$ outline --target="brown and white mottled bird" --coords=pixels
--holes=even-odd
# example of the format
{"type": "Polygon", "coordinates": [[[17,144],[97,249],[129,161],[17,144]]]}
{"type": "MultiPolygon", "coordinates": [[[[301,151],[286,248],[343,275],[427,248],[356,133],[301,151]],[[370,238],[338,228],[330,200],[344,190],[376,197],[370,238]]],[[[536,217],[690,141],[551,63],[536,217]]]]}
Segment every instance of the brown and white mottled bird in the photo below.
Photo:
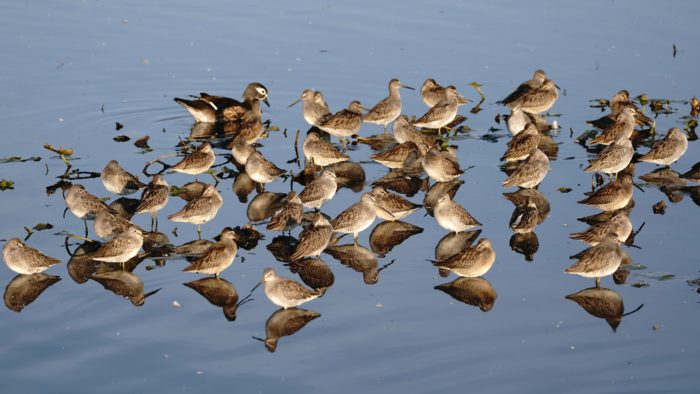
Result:
{"type": "Polygon", "coordinates": [[[662,165],[669,166],[676,161],[686,152],[688,145],[688,141],[686,135],[678,128],[670,128],[663,140],[661,140],[656,142],[649,151],[638,159],[639,161],[652,163],[662,165]]]}
{"type": "Polygon", "coordinates": [[[352,101],[347,108],[336,113],[317,126],[322,130],[339,138],[344,145],[347,136],[348,137],[358,133],[362,126],[363,121],[362,106],[359,101],[352,101]]]}
{"type": "Polygon", "coordinates": [[[522,83],[510,94],[505,98],[498,103],[506,105],[510,104],[514,102],[526,94],[542,86],[546,80],[546,74],[544,70],[539,69],[534,71],[532,79],[526,81],[522,83]]]}
{"type": "Polygon", "coordinates": [[[264,291],[269,300],[273,303],[285,309],[295,307],[317,298],[322,294],[318,291],[308,289],[297,282],[285,277],[279,275],[271,268],[265,268],[263,276],[264,291]]]}
{"type": "Polygon", "coordinates": [[[254,182],[261,184],[264,188],[264,185],[273,181],[278,177],[285,173],[286,171],[277,167],[275,164],[263,157],[262,153],[256,151],[251,153],[246,162],[245,171],[254,182]]]}
{"type": "Polygon", "coordinates": [[[276,231],[289,231],[301,223],[303,211],[303,205],[301,199],[294,191],[290,191],[287,196],[285,201],[283,201],[281,207],[274,212],[270,221],[266,227],[267,230],[276,231]]]}
{"type": "Polygon", "coordinates": [[[212,275],[217,277],[232,264],[237,254],[238,248],[236,242],[238,238],[234,231],[230,229],[224,229],[221,233],[219,241],[207,248],[202,255],[195,260],[187,267],[182,270],[185,272],[191,272],[212,275]]]}
{"type": "Polygon", "coordinates": [[[516,135],[509,141],[507,149],[501,159],[507,162],[518,161],[526,159],[532,150],[538,147],[540,139],[540,135],[535,125],[529,122],[522,131],[516,135]]]}
{"type": "Polygon", "coordinates": [[[448,270],[462,277],[479,277],[487,273],[491,268],[495,262],[496,254],[494,249],[490,240],[486,239],[480,239],[474,247],[469,248],[447,259],[440,261],[432,261],[434,265],[440,268],[448,270]]]}
{"type": "Polygon", "coordinates": [[[590,140],[591,145],[601,144],[604,145],[609,145],[613,143],[623,136],[628,139],[630,138],[634,130],[635,122],[635,109],[632,107],[626,107],[614,118],[614,122],[604,129],[600,135],[590,140]]]}
{"type": "Polygon", "coordinates": [[[537,186],[545,177],[549,169],[549,158],[540,150],[536,148],[529,153],[529,157],[519,165],[517,169],[503,182],[503,186],[506,187],[516,186],[524,188],[532,188],[537,186]]]}
{"type": "Polygon", "coordinates": [[[101,173],[100,178],[105,188],[110,192],[119,195],[126,195],[131,194],[142,188],[147,187],[138,178],[121,167],[116,160],[110,160],[101,173]]]}
{"type": "Polygon", "coordinates": [[[624,254],[620,247],[614,234],[610,234],[605,240],[571,257],[573,259],[578,259],[578,261],[563,272],[573,274],[588,278],[595,278],[596,287],[600,287],[600,278],[606,276],[612,275],[619,267],[623,260],[624,254]]]}
{"type": "Polygon", "coordinates": [[[446,94],[445,98],[432,107],[422,116],[413,122],[413,126],[423,128],[434,129],[438,131],[438,134],[441,134],[441,130],[452,122],[456,118],[458,111],[458,107],[469,102],[469,100],[464,97],[453,87],[449,87],[445,90],[446,94]]]}
{"type": "Polygon", "coordinates": [[[363,115],[363,121],[369,123],[380,124],[384,126],[384,134],[387,135],[387,125],[396,120],[401,113],[402,108],[401,99],[399,91],[400,88],[406,88],[411,90],[415,90],[414,88],[404,85],[397,79],[392,79],[389,83],[388,87],[389,91],[389,96],[383,99],[370,109],[367,113],[363,115]]]}
{"type": "Polygon", "coordinates": [[[604,185],[604,186],[598,189],[584,199],[577,203],[591,206],[604,211],[615,211],[626,207],[632,198],[633,192],[632,185],[633,179],[631,174],[627,173],[619,173],[617,179],[604,185]]]}
{"type": "Polygon", "coordinates": [[[3,248],[3,257],[6,264],[12,271],[20,274],[27,275],[42,272],[52,266],[60,263],[60,260],[45,255],[36,249],[24,243],[17,238],[12,238],[8,240],[3,248]]]}
{"type": "Polygon", "coordinates": [[[455,179],[464,173],[460,168],[459,164],[455,157],[449,153],[440,151],[435,145],[430,148],[422,159],[422,166],[428,176],[438,182],[447,182],[455,179]]]}
{"type": "Polygon", "coordinates": [[[201,195],[188,202],[181,210],[168,216],[168,219],[177,222],[183,222],[197,225],[198,236],[201,240],[201,225],[206,223],[213,219],[223,204],[223,200],[221,196],[217,191],[213,185],[207,184],[204,189],[201,195]]]}
{"type": "Polygon", "coordinates": [[[602,242],[607,238],[609,234],[615,234],[617,242],[624,243],[629,237],[633,229],[632,223],[625,212],[616,212],[609,220],[594,224],[584,231],[580,232],[570,233],[570,239],[580,240],[593,246],[594,246],[602,242]]]}
{"type": "Polygon", "coordinates": [[[558,97],[558,91],[554,81],[547,79],[541,86],[523,94],[523,95],[506,105],[511,108],[520,107],[525,112],[538,115],[550,109],[558,97]]]}
{"type": "Polygon", "coordinates": [[[149,213],[151,216],[151,227],[157,230],[157,212],[165,207],[168,202],[170,193],[168,184],[162,176],[158,174],[156,174],[143,192],[141,196],[140,202],[135,211],[136,214],[145,213],[149,213]]]}
{"type": "Polygon", "coordinates": [[[358,234],[369,227],[374,221],[377,215],[377,209],[374,196],[370,193],[364,193],[359,202],[351,206],[339,214],[336,218],[331,221],[331,225],[335,232],[354,234],[352,235],[356,244],[358,240],[358,234]]]}
{"type": "Polygon", "coordinates": [[[331,237],[333,233],[333,229],[330,223],[322,213],[316,212],[312,218],[312,224],[302,231],[299,237],[299,241],[294,251],[290,257],[290,261],[296,261],[308,257],[317,257],[325,250],[329,243],[331,237]]]}
{"type": "Polygon", "coordinates": [[[170,167],[170,170],[182,173],[193,175],[201,174],[209,170],[214,163],[215,157],[212,147],[208,142],[204,142],[191,153],[184,157],[181,161],[170,167]]]}
{"type": "Polygon", "coordinates": [[[302,144],[302,149],[305,159],[315,165],[323,167],[337,163],[349,160],[349,156],[340,152],[328,141],[322,138],[319,133],[315,131],[310,131],[302,144]]]}
{"type": "Polygon", "coordinates": [[[438,201],[433,210],[433,215],[440,226],[450,231],[455,233],[471,229],[482,225],[481,223],[470,215],[461,205],[454,201],[452,199],[448,193],[445,193],[438,201]]]}
{"type": "Polygon", "coordinates": [[[204,122],[208,123],[219,122],[228,122],[248,120],[261,116],[259,105],[259,101],[263,101],[269,107],[267,88],[258,82],[253,82],[246,87],[243,93],[243,103],[227,97],[218,96],[214,96],[204,93],[200,93],[200,97],[194,100],[190,100],[178,98],[174,98],[174,101],[183,106],[194,117],[197,122],[204,122]]]}
{"type": "Polygon", "coordinates": [[[317,127],[324,122],[329,119],[332,115],[329,110],[329,108],[323,97],[322,93],[318,91],[314,91],[310,89],[305,89],[302,93],[301,97],[289,105],[288,108],[290,108],[299,102],[303,102],[303,116],[306,122],[313,126],[317,127]]]}

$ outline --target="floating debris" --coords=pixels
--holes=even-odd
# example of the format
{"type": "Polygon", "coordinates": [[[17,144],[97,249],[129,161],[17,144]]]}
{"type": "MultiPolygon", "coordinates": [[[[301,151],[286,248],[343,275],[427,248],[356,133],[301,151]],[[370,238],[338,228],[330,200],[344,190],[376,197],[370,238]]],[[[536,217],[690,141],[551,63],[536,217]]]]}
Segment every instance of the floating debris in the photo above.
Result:
{"type": "Polygon", "coordinates": [[[1,158],[0,160],[0,164],[18,162],[36,161],[40,161],[42,159],[39,157],[34,156],[26,158],[22,158],[18,156],[8,156],[10,157],[1,158]]]}
{"type": "Polygon", "coordinates": [[[662,200],[657,203],[653,205],[652,209],[654,214],[661,214],[661,215],[665,214],[665,210],[666,206],[663,200],[662,200]]]}
{"type": "Polygon", "coordinates": [[[568,193],[572,191],[572,189],[568,187],[561,187],[557,189],[560,193],[568,193]]]}
{"type": "Polygon", "coordinates": [[[117,142],[125,142],[130,140],[130,137],[129,137],[125,135],[120,135],[113,138],[113,140],[117,142]]]}
{"type": "Polygon", "coordinates": [[[119,131],[120,130],[124,127],[124,125],[118,122],[116,122],[115,129],[115,130],[119,131]]]}
{"type": "Polygon", "coordinates": [[[146,136],[140,138],[135,141],[134,144],[136,147],[144,149],[150,149],[150,147],[148,144],[148,142],[150,138],[147,134],[146,136]]]}
{"type": "Polygon", "coordinates": [[[0,180],[0,191],[11,190],[15,189],[14,188],[14,181],[4,179],[0,180]]]}

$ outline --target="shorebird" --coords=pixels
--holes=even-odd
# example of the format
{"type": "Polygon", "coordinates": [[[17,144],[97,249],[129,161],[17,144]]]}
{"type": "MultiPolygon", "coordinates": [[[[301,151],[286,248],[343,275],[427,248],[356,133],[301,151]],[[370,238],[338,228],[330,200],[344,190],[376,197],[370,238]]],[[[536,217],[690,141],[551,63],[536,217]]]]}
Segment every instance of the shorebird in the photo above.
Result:
{"type": "Polygon", "coordinates": [[[277,275],[275,271],[271,268],[265,268],[263,276],[264,291],[269,300],[273,303],[285,309],[298,306],[319,297],[321,293],[317,291],[308,289],[299,283],[288,278],[277,275]]]}
{"type": "Polygon", "coordinates": [[[236,233],[230,229],[224,229],[221,233],[219,241],[207,248],[201,256],[194,261],[187,267],[183,269],[183,272],[191,272],[212,275],[218,278],[220,274],[232,264],[237,254],[238,248],[236,243],[237,237],[236,233]]]}
{"type": "Polygon", "coordinates": [[[595,278],[596,287],[600,287],[600,278],[606,276],[611,275],[619,268],[624,256],[623,252],[617,242],[616,235],[610,233],[604,241],[581,252],[571,257],[573,259],[578,259],[578,261],[563,272],[573,274],[588,278],[595,278]]]}
{"type": "Polygon", "coordinates": [[[356,245],[358,240],[358,234],[370,226],[374,221],[377,215],[377,209],[375,199],[373,195],[369,193],[364,193],[359,202],[351,206],[339,214],[336,218],[331,221],[331,225],[335,232],[346,233],[352,233],[356,245]]]}
{"type": "Polygon", "coordinates": [[[169,185],[161,175],[157,174],[153,176],[152,180],[144,191],[141,196],[140,202],[135,211],[136,214],[145,213],[149,213],[151,217],[151,227],[157,231],[158,220],[157,219],[157,212],[165,207],[169,199],[169,185]]]}
{"type": "Polygon", "coordinates": [[[17,238],[12,238],[8,240],[3,248],[3,257],[6,264],[11,270],[19,274],[27,275],[42,272],[48,268],[59,263],[60,260],[45,255],[36,249],[24,243],[17,238]]]}
{"type": "Polygon", "coordinates": [[[506,187],[516,186],[524,188],[535,188],[544,179],[549,169],[549,160],[545,154],[540,150],[536,148],[529,153],[529,157],[519,165],[519,167],[503,182],[503,186],[506,187]]]}
{"type": "Polygon", "coordinates": [[[188,100],[174,97],[174,101],[181,105],[190,112],[197,122],[205,122],[209,123],[221,121],[239,121],[245,119],[249,119],[260,116],[259,101],[263,101],[269,107],[267,88],[258,82],[254,82],[249,84],[243,92],[243,103],[230,98],[218,96],[212,96],[205,93],[200,93],[200,97],[195,100],[188,100]]]}
{"type": "Polygon", "coordinates": [[[515,136],[525,129],[528,124],[532,122],[530,118],[520,107],[521,106],[517,106],[511,109],[511,113],[506,122],[507,127],[512,136],[515,136]]]}
{"type": "Polygon", "coordinates": [[[208,142],[204,142],[191,153],[184,157],[181,161],[170,167],[171,170],[182,173],[193,175],[201,174],[209,170],[214,163],[215,157],[212,147],[208,142]]]}
{"type": "Polygon", "coordinates": [[[414,157],[414,162],[418,162],[420,166],[420,159],[426,152],[421,152],[421,148],[413,142],[410,141],[401,143],[383,152],[377,153],[369,156],[369,158],[392,169],[402,169],[408,164],[407,161],[410,157],[414,157]]]}
{"type": "Polygon", "coordinates": [[[427,146],[431,146],[435,144],[435,138],[418,131],[414,126],[410,124],[408,117],[405,115],[400,115],[394,122],[392,126],[393,135],[396,141],[400,144],[407,142],[412,142],[418,145],[424,144],[427,146]]]}
{"type": "Polygon", "coordinates": [[[320,176],[305,186],[299,196],[304,206],[308,208],[319,209],[323,204],[334,196],[337,190],[336,174],[332,171],[324,170],[320,176]]]}
{"type": "Polygon", "coordinates": [[[518,161],[526,159],[532,150],[538,147],[540,139],[540,135],[535,125],[529,122],[522,131],[516,135],[510,140],[506,151],[501,159],[507,162],[518,161]]]}
{"type": "Polygon", "coordinates": [[[306,160],[312,163],[312,169],[315,164],[322,167],[349,160],[349,156],[340,152],[328,141],[322,138],[319,133],[315,131],[310,131],[302,144],[302,150],[306,160]]]}
{"type": "Polygon", "coordinates": [[[510,94],[505,98],[498,103],[506,105],[510,104],[514,102],[526,94],[542,86],[546,80],[546,74],[544,70],[539,69],[534,71],[532,79],[526,81],[522,83],[510,94]]]}
{"type": "Polygon", "coordinates": [[[609,220],[595,224],[584,231],[580,232],[570,233],[570,239],[580,240],[593,246],[594,246],[602,242],[611,234],[615,235],[617,242],[624,243],[629,237],[633,229],[632,223],[625,212],[617,212],[609,220]]]}
{"type": "Polygon", "coordinates": [[[397,221],[407,216],[416,210],[422,207],[422,205],[413,203],[395,194],[386,191],[384,187],[380,186],[375,186],[371,192],[375,200],[375,203],[378,208],[376,211],[377,216],[382,220],[391,221],[397,221]]]}
{"type": "Polygon", "coordinates": [[[605,185],[591,194],[586,198],[577,203],[588,205],[604,211],[614,211],[626,207],[632,198],[633,191],[632,186],[633,179],[631,174],[627,173],[619,173],[617,179],[605,185]]]}
{"type": "Polygon", "coordinates": [[[422,159],[422,164],[423,168],[429,177],[439,182],[446,182],[451,181],[458,177],[464,173],[460,168],[459,164],[455,157],[446,152],[442,152],[435,146],[430,147],[430,148],[422,159]]]}
{"type": "Polygon", "coordinates": [[[471,229],[482,225],[481,223],[470,215],[461,205],[453,201],[449,194],[445,193],[438,201],[433,210],[433,215],[440,226],[451,232],[457,233],[463,231],[471,229]]]}
{"type": "Polygon", "coordinates": [[[535,189],[520,189],[515,192],[509,193],[503,193],[504,198],[512,202],[516,208],[526,205],[530,202],[534,203],[537,209],[538,215],[538,219],[537,223],[538,225],[544,222],[550,213],[550,203],[544,194],[535,189]]]}
{"type": "Polygon", "coordinates": [[[65,201],[68,208],[74,215],[80,219],[87,220],[92,220],[99,212],[108,208],[108,206],[101,200],[85,190],[84,186],[77,184],[72,184],[67,190],[65,194],[65,201]]]}
{"type": "Polygon", "coordinates": [[[620,135],[617,141],[612,144],[605,147],[594,160],[591,160],[589,166],[583,170],[586,172],[595,172],[597,171],[609,174],[611,177],[626,168],[633,158],[634,152],[631,141],[623,135],[620,135]]]}
{"type": "Polygon", "coordinates": [[[200,196],[188,202],[181,210],[176,213],[169,215],[168,219],[177,222],[185,222],[197,225],[198,238],[201,239],[201,225],[208,222],[214,218],[221,207],[223,202],[222,198],[213,185],[207,184],[200,196]]]}
{"type": "Polygon", "coordinates": [[[296,261],[308,257],[317,257],[326,249],[333,233],[333,229],[331,225],[324,215],[317,211],[314,215],[312,224],[302,231],[299,237],[299,241],[294,251],[290,257],[290,261],[296,261]]]}
{"type": "Polygon", "coordinates": [[[508,107],[513,108],[518,106],[525,112],[538,115],[550,109],[558,97],[558,90],[553,80],[545,80],[541,86],[530,91],[524,94],[510,103],[506,104],[508,107]]]}
{"type": "Polygon", "coordinates": [[[613,143],[623,136],[628,139],[631,137],[635,126],[635,109],[632,107],[624,107],[619,114],[616,115],[613,123],[606,127],[600,135],[590,140],[591,145],[601,144],[604,145],[609,145],[613,143]]]}
{"type": "Polygon", "coordinates": [[[384,134],[387,135],[387,125],[396,120],[401,113],[402,107],[399,89],[404,88],[412,90],[416,90],[414,88],[404,85],[397,79],[393,79],[388,83],[389,96],[381,100],[373,107],[369,109],[368,113],[363,115],[363,121],[366,122],[376,124],[380,124],[384,126],[384,134]]]}
{"type": "Polygon", "coordinates": [[[303,116],[306,122],[313,126],[317,127],[332,116],[330,112],[327,104],[323,98],[321,92],[310,90],[312,89],[305,89],[302,93],[301,97],[289,105],[288,108],[290,108],[299,102],[303,102],[303,116]]]}
{"type": "Polygon", "coordinates": [[[509,227],[516,233],[526,233],[530,232],[538,225],[539,215],[538,209],[534,201],[528,200],[524,205],[516,206],[511,216],[509,223],[509,227]]]}
{"type": "Polygon", "coordinates": [[[455,299],[466,304],[478,307],[481,311],[486,312],[490,311],[494,306],[497,296],[496,292],[490,283],[486,279],[478,278],[461,277],[453,281],[433,287],[448,294],[455,299]]]}
{"type": "Polygon", "coordinates": [[[479,277],[487,273],[491,268],[495,261],[496,255],[490,240],[486,239],[480,239],[475,246],[467,249],[445,260],[439,261],[430,260],[434,265],[440,268],[448,270],[462,277],[479,277]]]}
{"type": "Polygon", "coordinates": [[[344,147],[347,139],[345,138],[358,133],[362,126],[363,121],[362,110],[362,104],[358,101],[352,101],[349,105],[347,109],[343,109],[321,123],[317,127],[326,132],[339,138],[344,147]]]}
{"type": "Polygon", "coordinates": [[[615,95],[610,102],[611,113],[595,120],[588,121],[586,122],[600,129],[605,129],[615,122],[618,114],[621,113],[624,108],[630,107],[635,110],[635,123],[639,125],[644,125],[649,126],[653,124],[654,120],[645,115],[630,99],[629,91],[625,90],[620,90],[615,95]]]}
{"type": "Polygon", "coordinates": [[[286,171],[279,168],[274,164],[263,157],[262,153],[256,151],[251,153],[245,165],[245,171],[253,181],[260,184],[264,187],[265,184],[271,182],[281,175],[285,173],[286,171]]]}
{"type": "Polygon", "coordinates": [[[301,222],[303,211],[303,207],[301,199],[294,191],[291,191],[287,194],[286,201],[282,202],[281,207],[274,212],[270,221],[266,227],[267,230],[276,231],[290,231],[301,222]]]}
{"type": "Polygon", "coordinates": [[[133,226],[139,228],[128,220],[122,217],[110,209],[101,211],[95,218],[94,223],[94,231],[97,236],[105,240],[111,240],[123,232],[128,228],[133,226]]]}
{"type": "Polygon", "coordinates": [[[442,100],[446,98],[446,91],[449,87],[454,89],[454,86],[443,87],[439,84],[432,78],[428,78],[423,84],[420,89],[421,95],[423,101],[427,106],[431,108],[433,107],[442,100]]]}
{"type": "Polygon", "coordinates": [[[246,163],[248,158],[256,149],[252,145],[247,142],[243,136],[237,136],[232,140],[231,145],[231,153],[234,160],[237,164],[244,167],[246,163]]]}
{"type": "Polygon", "coordinates": [[[89,258],[93,260],[112,263],[124,263],[136,256],[139,252],[143,244],[143,232],[137,226],[132,226],[127,228],[121,233],[103,245],[95,251],[88,254],[89,258]]]}
{"type": "Polygon", "coordinates": [[[139,181],[138,177],[131,174],[121,167],[116,160],[110,160],[101,173],[100,178],[105,188],[110,192],[119,195],[126,195],[131,194],[142,188],[146,187],[146,185],[139,181]]]}
{"type": "Polygon", "coordinates": [[[469,100],[465,98],[453,87],[448,87],[446,90],[446,97],[434,106],[420,118],[413,122],[413,126],[431,129],[436,129],[440,135],[441,134],[441,130],[452,122],[456,118],[459,106],[463,105],[469,102],[469,100]]]}
{"type": "Polygon", "coordinates": [[[676,161],[686,152],[688,145],[687,137],[680,129],[676,127],[669,129],[664,139],[655,142],[650,151],[649,151],[638,159],[639,161],[652,163],[662,165],[669,166],[676,161]]]}

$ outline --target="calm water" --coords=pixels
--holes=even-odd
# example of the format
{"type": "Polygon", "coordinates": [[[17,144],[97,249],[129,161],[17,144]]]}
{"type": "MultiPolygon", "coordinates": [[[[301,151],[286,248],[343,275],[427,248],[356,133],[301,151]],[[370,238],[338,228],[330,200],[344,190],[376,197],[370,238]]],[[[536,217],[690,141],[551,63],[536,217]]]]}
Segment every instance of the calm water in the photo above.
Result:
{"type": "MultiPolygon", "coordinates": [[[[585,244],[567,239],[569,233],[586,227],[575,219],[596,212],[576,203],[590,187],[590,177],[580,170],[590,155],[573,139],[586,130],[585,120],[601,116],[588,100],[609,97],[619,89],[671,100],[676,113],[657,117],[660,133],[673,126],[683,127],[688,99],[698,94],[696,24],[700,9],[698,2],[502,2],[497,5],[444,2],[378,5],[373,2],[326,3],[306,2],[215,2],[204,7],[191,2],[149,2],[37,1],[0,4],[0,48],[4,54],[0,76],[4,137],[0,156],[41,156],[40,162],[0,164],[1,177],[15,181],[15,190],[0,192],[0,239],[26,235],[22,227],[49,222],[55,228],[33,234],[28,243],[64,262],[46,272],[63,278],[20,312],[0,309],[0,392],[113,392],[233,390],[240,392],[433,392],[458,389],[497,392],[694,392],[699,385],[698,294],[686,281],[700,276],[695,247],[700,210],[687,194],[674,204],[652,184],[635,191],[636,206],[630,217],[636,228],[645,223],[629,253],[643,269],[632,271],[624,286],[604,277],[603,285],[622,296],[626,311],[643,308],[623,319],[616,332],[564,296],[594,285],[593,281],[561,273],[585,244]],[[470,167],[455,198],[484,224],[482,235],[494,241],[498,261],[486,276],[498,297],[489,313],[457,301],[433,287],[456,278],[441,278],[427,261],[445,231],[421,211],[405,220],[424,229],[377,261],[379,267],[395,261],[380,273],[378,284],[365,285],[361,274],[324,255],[336,281],[324,297],[304,306],[322,315],[296,334],[281,339],[274,354],[252,337],[265,337],[265,321],[276,309],[259,289],[232,322],[194,291],[181,284],[200,278],[180,272],[186,262],[174,259],[159,268],[149,258],[134,270],[148,291],[163,288],[138,308],[91,280],[79,285],[67,274],[63,232],[81,233],[83,224],[69,213],[59,192],[47,196],[46,187],[56,182],[66,166],[40,145],[47,143],[75,149],[73,166],[83,171],[100,171],[109,159],[116,159],[127,169],[138,174],[146,161],[171,152],[179,139],[188,137],[193,119],[171,99],[203,91],[237,97],[248,82],[257,80],[269,87],[271,106],[263,116],[289,133],[273,132],[260,149],[278,165],[298,172],[291,147],[296,129],[307,130],[299,108],[286,109],[305,87],[322,90],[334,111],[356,98],[369,106],[386,95],[386,82],[394,76],[417,89],[428,76],[457,87],[469,98],[479,101],[469,82],[481,82],[486,99],[477,115],[462,107],[471,131],[456,139],[463,168],[470,167]],[[504,109],[494,103],[541,66],[563,90],[552,111],[562,129],[554,136],[559,156],[540,188],[552,204],[550,217],[535,230],[540,243],[532,263],[510,249],[508,222],[513,205],[501,197],[504,175],[497,165],[508,139],[505,124],[493,121],[504,109]],[[153,151],[144,154],[131,143],[146,134],[153,151]],[[665,215],[653,215],[651,206],[662,199],[667,206],[665,215]],[[121,144],[111,139],[122,133],[133,139],[121,144]],[[115,132],[115,121],[126,127],[115,132]]],[[[275,235],[257,226],[267,236],[254,251],[241,251],[235,264],[222,275],[244,296],[258,281],[266,265],[292,276],[265,248],[275,235]]],[[[218,184],[225,203],[215,219],[204,227],[204,237],[213,237],[221,228],[247,223],[245,207],[232,192],[230,178],[218,184]]],[[[162,230],[175,245],[197,238],[195,226],[171,223],[164,218],[184,205],[174,197],[160,214],[162,230]]],[[[369,183],[385,174],[383,166],[366,162],[371,150],[364,144],[351,151],[353,161],[362,161],[369,183]]],[[[344,188],[323,210],[332,217],[359,198],[359,194],[344,188]]],[[[417,93],[402,90],[405,114],[420,115],[426,110],[417,93]]],[[[691,142],[687,153],[673,168],[686,171],[699,158],[697,142],[691,142]]],[[[93,194],[108,196],[98,178],[82,182],[93,194]]],[[[182,185],[192,177],[169,174],[168,183],[182,185]]],[[[270,191],[287,191],[290,184],[279,181],[267,186],[270,191]]],[[[361,135],[378,134],[382,127],[364,125],[361,135]]],[[[15,275],[2,267],[0,283],[7,284],[15,275]]],[[[148,215],[135,216],[135,223],[148,228],[148,215]]],[[[654,170],[654,165],[641,164],[637,175],[654,170]]],[[[369,248],[368,231],[361,234],[360,243],[369,248]]],[[[422,202],[422,191],[410,199],[422,202]]]]}

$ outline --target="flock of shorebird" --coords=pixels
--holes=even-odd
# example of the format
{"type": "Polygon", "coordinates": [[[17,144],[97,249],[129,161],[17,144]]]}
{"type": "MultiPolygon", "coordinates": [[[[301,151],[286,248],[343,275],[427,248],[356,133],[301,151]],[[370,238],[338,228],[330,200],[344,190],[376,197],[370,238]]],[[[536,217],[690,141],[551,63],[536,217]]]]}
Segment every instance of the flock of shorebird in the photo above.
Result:
{"type": "MultiPolygon", "coordinates": [[[[455,148],[447,145],[441,132],[450,131],[460,106],[468,102],[453,86],[442,87],[433,79],[427,79],[419,91],[429,110],[415,119],[402,114],[400,88],[414,89],[393,78],[389,83],[389,95],[371,108],[365,108],[359,101],[352,101],[346,109],[332,114],[321,92],[308,89],[289,107],[302,102],[304,119],[312,126],[301,146],[305,160],[304,189],[299,193],[289,192],[285,197],[273,192],[256,221],[269,220],[266,230],[289,232],[299,225],[304,227],[297,239],[292,239],[283,251],[281,259],[295,265],[297,270],[314,269],[314,258],[327,250],[340,254],[335,233],[352,234],[356,245],[359,233],[369,228],[376,218],[396,223],[422,207],[445,229],[454,234],[446,248],[436,255],[435,266],[464,278],[478,278],[488,272],[497,258],[492,243],[484,237],[471,247],[475,237],[465,231],[477,229],[481,223],[453,198],[462,173],[455,148]],[[341,186],[349,186],[349,157],[345,152],[348,137],[357,135],[365,122],[384,126],[384,140],[394,139],[387,150],[371,155],[371,159],[390,168],[396,179],[404,180],[423,172],[436,182],[426,193],[423,205],[416,204],[388,190],[399,190],[388,183],[378,183],[372,191],[362,194],[360,200],[332,219],[320,211],[341,186]],[[330,136],[339,137],[340,147],[330,142],[330,136]]],[[[602,210],[589,229],[570,235],[592,246],[574,256],[578,261],[564,272],[594,279],[598,287],[601,277],[613,274],[629,257],[620,246],[631,234],[633,228],[626,211],[632,199],[634,161],[670,166],[686,151],[688,143],[683,131],[673,128],[646,153],[635,159],[635,125],[649,125],[653,122],[630,99],[628,91],[617,92],[610,103],[611,113],[589,123],[603,131],[588,143],[605,145],[584,171],[609,174],[610,182],[594,191],[580,203],[602,210]]],[[[540,149],[542,132],[549,127],[540,115],[549,110],[558,98],[558,87],[540,69],[533,76],[500,102],[511,110],[507,125],[512,137],[502,158],[508,177],[503,182],[503,187],[518,187],[520,191],[505,194],[516,206],[509,226],[518,234],[528,234],[547,217],[550,205],[537,188],[550,169],[549,157],[540,149]]],[[[76,183],[64,189],[65,202],[69,210],[79,219],[94,220],[94,233],[106,242],[79,257],[96,262],[126,264],[139,256],[151,234],[130,222],[131,214],[151,214],[151,230],[158,230],[157,213],[167,205],[172,192],[163,174],[154,175],[147,186],[112,159],[101,172],[101,180],[106,190],[117,195],[127,195],[143,189],[139,204],[126,214],[117,211],[76,183]]],[[[230,145],[232,160],[241,171],[233,190],[244,181],[257,188],[261,197],[267,183],[273,182],[286,173],[258,151],[255,144],[265,133],[260,102],[268,105],[268,89],[260,83],[250,83],[243,92],[243,101],[203,93],[193,100],[175,98],[200,123],[225,124],[224,130],[234,130],[230,145]]],[[[233,263],[243,238],[240,229],[225,228],[216,241],[193,241],[191,264],[183,270],[217,277],[233,263]]],[[[201,225],[212,221],[224,201],[214,185],[195,180],[180,189],[180,197],[188,201],[180,211],[168,216],[171,221],[195,224],[201,240],[201,225]]],[[[271,302],[286,309],[297,306],[323,295],[322,285],[309,288],[266,267],[262,279],[265,293],[271,302]]],[[[60,261],[45,255],[13,237],[4,245],[3,256],[8,267],[19,274],[29,275],[41,272],[60,261]]],[[[208,172],[216,160],[214,150],[209,142],[203,142],[167,170],[196,176],[208,172]]],[[[141,283],[140,294],[124,291],[134,304],[141,305],[146,297],[141,283]]],[[[92,274],[101,283],[120,280],[113,272],[92,274]]],[[[683,177],[698,182],[700,166],[696,166],[683,177]]],[[[401,228],[391,228],[387,232],[400,237],[401,228]]],[[[479,306],[484,310],[490,309],[486,302],[479,306]]]]}

